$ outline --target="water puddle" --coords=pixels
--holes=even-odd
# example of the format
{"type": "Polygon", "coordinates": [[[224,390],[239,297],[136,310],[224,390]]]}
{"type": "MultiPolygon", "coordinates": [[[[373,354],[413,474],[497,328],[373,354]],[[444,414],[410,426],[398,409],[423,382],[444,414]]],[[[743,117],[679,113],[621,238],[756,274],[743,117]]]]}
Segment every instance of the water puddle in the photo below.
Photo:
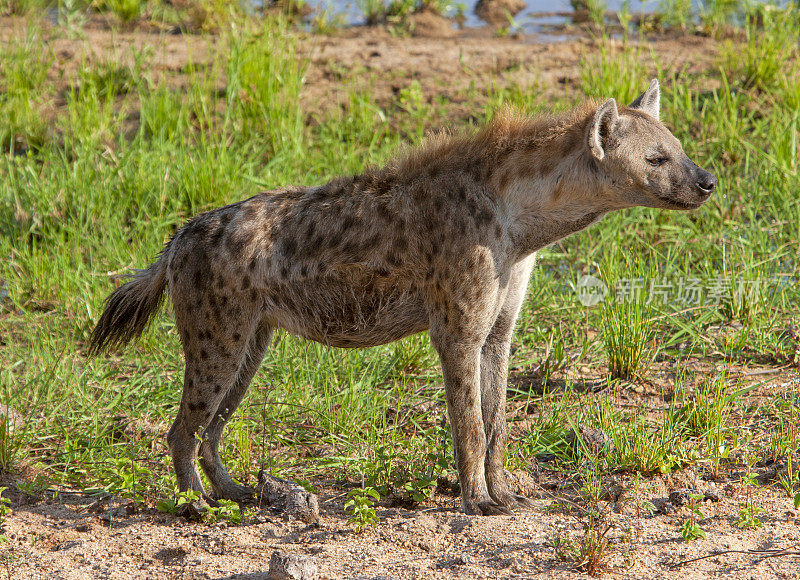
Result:
{"type": "MultiPolygon", "coordinates": [[[[513,27],[526,34],[537,35],[536,41],[550,43],[563,42],[573,38],[563,32],[564,25],[571,24],[574,12],[569,0],[527,0],[525,9],[513,17],[513,27]]],[[[313,8],[327,9],[334,14],[342,14],[345,24],[352,26],[364,24],[364,18],[356,2],[349,0],[308,0],[308,4],[313,8]]],[[[465,28],[479,28],[487,25],[473,12],[477,0],[470,0],[463,3],[464,8],[461,26],[465,28]]],[[[652,13],[658,6],[658,0],[637,1],[630,9],[632,13],[652,13]]],[[[623,2],[619,0],[608,0],[607,11],[615,12],[621,9],[623,2]]],[[[459,26],[454,22],[454,28],[459,26]]]]}

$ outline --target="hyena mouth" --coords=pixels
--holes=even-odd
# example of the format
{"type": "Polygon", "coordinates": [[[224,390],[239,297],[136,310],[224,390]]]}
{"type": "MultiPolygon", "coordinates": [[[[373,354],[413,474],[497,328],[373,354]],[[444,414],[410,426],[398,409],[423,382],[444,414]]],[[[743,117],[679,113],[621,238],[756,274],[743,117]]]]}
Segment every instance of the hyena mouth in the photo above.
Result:
{"type": "Polygon", "coordinates": [[[671,206],[675,209],[679,209],[690,210],[695,209],[699,207],[703,204],[705,200],[698,202],[693,203],[681,201],[674,199],[665,197],[657,196],[659,200],[663,201],[671,206]]]}

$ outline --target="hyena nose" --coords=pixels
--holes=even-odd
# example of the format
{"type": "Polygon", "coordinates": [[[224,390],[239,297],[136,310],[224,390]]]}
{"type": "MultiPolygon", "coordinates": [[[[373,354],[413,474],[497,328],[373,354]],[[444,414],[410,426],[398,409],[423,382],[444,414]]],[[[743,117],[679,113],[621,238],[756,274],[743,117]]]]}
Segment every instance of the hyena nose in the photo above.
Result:
{"type": "Polygon", "coordinates": [[[705,197],[710,196],[712,192],[716,189],[717,183],[717,178],[713,175],[707,172],[703,171],[699,174],[696,184],[697,187],[705,197]]]}

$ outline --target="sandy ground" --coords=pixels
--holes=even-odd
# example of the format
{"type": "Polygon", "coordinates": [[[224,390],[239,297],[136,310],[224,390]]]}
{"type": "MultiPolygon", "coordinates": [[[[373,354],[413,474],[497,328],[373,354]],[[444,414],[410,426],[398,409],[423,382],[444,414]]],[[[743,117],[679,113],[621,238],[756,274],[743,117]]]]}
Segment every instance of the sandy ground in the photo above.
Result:
{"type": "MultiPolygon", "coordinates": [[[[357,535],[341,513],[341,499],[322,495],[323,513],[319,527],[286,520],[265,510],[239,526],[197,524],[150,510],[130,515],[114,501],[98,510],[87,508],[88,499],[67,498],[65,503],[40,502],[16,507],[5,528],[11,543],[4,550],[9,577],[58,579],[109,578],[267,578],[272,551],[314,556],[321,578],[572,578],[580,575],[573,562],[559,560],[552,545],[556,538],[582,539],[585,520],[554,506],[554,498],[564,498],[556,490],[549,492],[532,483],[527,490],[542,509],[514,516],[484,517],[459,514],[457,498],[438,497],[439,506],[411,510],[378,507],[379,524],[357,535]]],[[[786,495],[776,489],[764,488],[754,494],[753,503],[764,508],[762,528],[742,531],[734,525],[745,494],[736,485],[694,480],[684,472],[662,480],[649,480],[640,486],[641,499],[656,500],[670,488],[688,485],[718,494],[720,501],[702,501],[700,523],[708,538],[684,543],[677,528],[690,515],[686,506],[669,515],[638,512],[630,492],[618,502],[600,502],[613,523],[606,536],[614,545],[603,560],[608,578],[670,578],[679,573],[683,578],[797,578],[800,574],[800,515],[786,495]],[[791,552],[782,556],[742,551],[787,549],[791,552]],[[684,564],[680,563],[717,552],[726,553],[684,564]]]]}
{"type": "MultiPolygon", "coordinates": [[[[92,507],[93,499],[68,493],[48,500],[11,493],[13,512],[4,525],[9,542],[0,551],[0,577],[14,578],[266,578],[272,551],[314,556],[322,578],[570,578],[580,576],[574,561],[561,561],[552,545],[559,536],[580,543],[586,520],[560,503],[574,496],[575,482],[550,472],[545,463],[513,478],[518,490],[535,499],[541,509],[520,515],[485,518],[462,515],[457,497],[443,493],[414,511],[378,506],[379,524],[357,535],[342,510],[345,491],[319,482],[322,517],[319,527],[286,520],[268,510],[252,513],[242,526],[195,524],[148,508],[131,513],[119,499],[92,507]]],[[[748,491],[740,486],[741,467],[731,466],[716,481],[705,481],[692,471],[646,479],[637,487],[623,474],[604,482],[609,497],[599,504],[611,526],[605,536],[614,544],[604,561],[608,577],[653,578],[800,578],[800,515],[769,473],[770,466],[760,467],[764,485],[752,493],[751,502],[763,508],[761,529],[741,530],[734,526],[748,491]],[[710,493],[715,498],[702,501],[700,523],[709,537],[688,543],[680,537],[678,526],[690,516],[687,508],[678,506],[674,512],[651,514],[643,501],[663,504],[670,492],[687,488],[710,493]],[[686,564],[680,562],[722,551],[728,552],[686,564]],[[788,553],[763,552],[788,548],[788,553]]],[[[525,38],[497,38],[487,31],[473,31],[450,38],[397,38],[382,30],[352,29],[333,36],[308,37],[301,41],[299,51],[310,61],[303,98],[307,106],[336,107],[346,100],[350,85],[367,82],[378,104],[388,104],[398,91],[416,79],[430,103],[439,94],[458,104],[449,108],[452,117],[471,118],[475,105],[467,96],[470,86],[504,85],[512,82],[539,90],[545,98],[577,94],[580,57],[593,49],[589,37],[556,44],[536,44],[525,38]]],[[[53,82],[67,82],[83,59],[131,61],[132,47],[151,47],[151,72],[179,88],[188,81],[181,72],[186,62],[207,63],[213,58],[213,42],[194,36],[142,31],[114,32],[98,23],[87,28],[85,39],[72,40],[55,35],[47,41],[57,58],[53,82]]],[[[706,38],[657,39],[649,46],[666,69],[705,68],[714,63],[716,46],[706,38]]],[[[658,382],[631,390],[627,404],[663,406],[658,382]]],[[[774,388],[797,388],[797,370],[766,376],[765,397],[774,388]]],[[[0,19],[0,42],[25,30],[27,23],[18,19],[0,19]]],[[[53,103],[53,114],[58,114],[59,103],[53,103]]],[[[510,402],[509,413],[519,412],[510,402]]]]}

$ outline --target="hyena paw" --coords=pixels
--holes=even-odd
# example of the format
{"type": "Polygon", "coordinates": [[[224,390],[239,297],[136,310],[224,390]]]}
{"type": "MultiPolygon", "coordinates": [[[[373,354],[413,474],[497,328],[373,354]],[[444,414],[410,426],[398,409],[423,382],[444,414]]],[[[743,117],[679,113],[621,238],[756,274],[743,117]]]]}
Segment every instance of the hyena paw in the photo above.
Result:
{"type": "Polygon", "coordinates": [[[513,512],[509,508],[497,503],[489,498],[470,501],[464,503],[464,509],[466,514],[471,515],[481,515],[485,516],[502,515],[509,515],[513,512]]]}
{"type": "Polygon", "coordinates": [[[220,504],[204,494],[201,499],[194,500],[180,504],[176,508],[176,515],[183,517],[189,520],[198,521],[202,519],[209,506],[214,507],[218,507],[220,504]]]}
{"type": "Polygon", "coordinates": [[[513,512],[516,511],[531,511],[535,509],[535,505],[533,501],[526,497],[518,495],[510,494],[498,502],[498,503],[507,509],[513,512]]]}

